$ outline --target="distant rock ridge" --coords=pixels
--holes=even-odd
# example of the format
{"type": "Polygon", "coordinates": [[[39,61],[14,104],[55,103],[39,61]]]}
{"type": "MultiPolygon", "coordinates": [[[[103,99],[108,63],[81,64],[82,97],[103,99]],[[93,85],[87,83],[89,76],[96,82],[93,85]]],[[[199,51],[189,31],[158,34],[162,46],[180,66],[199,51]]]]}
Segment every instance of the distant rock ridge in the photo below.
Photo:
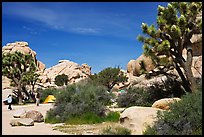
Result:
{"type": "Polygon", "coordinates": [[[67,75],[70,83],[74,83],[86,78],[88,78],[91,74],[91,67],[86,64],[82,64],[81,66],[78,64],[69,60],[59,60],[59,62],[58,64],[53,66],[49,68],[46,68],[44,72],[40,75],[41,83],[48,83],[46,82],[49,78],[50,82],[50,83],[54,83],[55,79],[55,78],[57,75],[61,75],[63,74],[67,75]]]}
{"type": "MultiPolygon", "coordinates": [[[[37,68],[37,73],[40,74],[40,82],[36,84],[39,85],[45,88],[48,87],[56,87],[55,83],[54,85],[55,77],[58,75],[64,74],[67,75],[70,82],[71,83],[79,82],[81,80],[87,78],[91,75],[91,67],[87,64],[85,63],[80,66],[80,65],[76,63],[69,60],[59,60],[58,64],[53,66],[49,68],[46,68],[44,64],[36,58],[37,53],[30,48],[28,42],[22,41],[17,41],[15,42],[6,44],[6,45],[2,47],[2,54],[13,53],[17,51],[18,51],[24,54],[30,54],[35,59],[38,69],[37,68]]],[[[2,77],[2,89],[11,87],[9,86],[11,81],[7,78],[3,76],[2,77]]]]}

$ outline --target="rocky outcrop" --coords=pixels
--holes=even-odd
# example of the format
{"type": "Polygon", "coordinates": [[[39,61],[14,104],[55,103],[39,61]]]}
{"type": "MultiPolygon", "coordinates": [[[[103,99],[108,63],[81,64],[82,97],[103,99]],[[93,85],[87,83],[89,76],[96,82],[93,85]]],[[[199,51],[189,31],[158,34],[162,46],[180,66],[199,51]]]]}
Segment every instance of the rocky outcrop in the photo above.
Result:
{"type": "Polygon", "coordinates": [[[127,72],[135,76],[139,76],[140,74],[141,67],[140,62],[143,61],[144,61],[145,68],[147,72],[153,69],[154,67],[154,66],[151,59],[148,57],[144,56],[144,54],[143,54],[140,56],[135,60],[130,60],[127,65],[127,72]]]}
{"type": "Polygon", "coordinates": [[[11,54],[16,52],[17,51],[18,51],[24,54],[28,54],[33,55],[31,56],[35,59],[38,69],[38,71],[43,71],[45,69],[45,65],[41,62],[36,59],[36,52],[34,51],[30,48],[28,43],[26,42],[20,41],[16,41],[18,42],[10,43],[9,43],[2,47],[2,54],[11,53],[11,54]]]}
{"type": "Polygon", "coordinates": [[[160,99],[156,101],[152,104],[152,108],[157,108],[165,110],[168,110],[169,108],[169,104],[172,103],[182,100],[179,98],[175,98],[177,97],[173,98],[166,98],[160,99]]]}
{"type": "MultiPolygon", "coordinates": [[[[32,55],[36,62],[37,66],[38,67],[37,72],[40,76],[39,77],[40,80],[37,84],[39,88],[45,87],[43,88],[50,87],[57,87],[54,82],[56,76],[59,75],[63,74],[67,75],[69,79],[69,83],[73,83],[78,82],[83,79],[88,78],[91,74],[91,67],[87,64],[82,64],[81,66],[78,64],[74,62],[67,60],[59,60],[59,64],[56,65],[49,68],[46,68],[45,64],[44,64],[40,61],[36,59],[36,52],[32,50],[27,42],[16,42],[12,43],[9,43],[5,45],[7,46],[3,46],[2,51],[3,54],[9,53],[13,53],[17,51],[18,51],[24,54],[28,54],[32,55]]],[[[10,88],[10,80],[7,78],[2,76],[2,85],[3,83],[2,89],[9,88],[10,88]]],[[[32,88],[30,87],[28,86],[28,88],[32,88]]]]}
{"type": "Polygon", "coordinates": [[[91,73],[91,67],[86,64],[82,64],[82,66],[74,62],[67,60],[60,60],[58,64],[49,68],[45,69],[44,73],[40,76],[41,82],[42,83],[47,83],[48,78],[50,81],[48,82],[53,83],[54,83],[55,79],[56,76],[64,74],[68,76],[69,83],[74,83],[86,78],[88,78],[91,73]]]}
{"type": "Polygon", "coordinates": [[[126,109],[121,113],[120,118],[120,124],[121,124],[125,127],[131,130],[132,131],[131,134],[134,135],[142,135],[143,131],[146,129],[147,125],[152,126],[154,121],[157,120],[157,111],[161,111],[162,112],[163,110],[157,108],[147,107],[134,106],[126,109]]]}
{"type": "MultiPolygon", "coordinates": [[[[135,85],[135,87],[146,87],[146,85],[148,85],[154,80],[159,82],[160,81],[167,78],[164,77],[166,76],[157,76],[156,78],[150,79],[147,80],[144,76],[139,74],[140,68],[140,64],[138,63],[142,60],[146,63],[144,64],[148,67],[145,69],[149,70],[147,72],[148,76],[149,74],[152,75],[152,73],[157,72],[159,72],[154,67],[152,63],[153,62],[148,59],[144,58],[143,59],[144,55],[142,55],[136,60],[130,60],[127,65],[127,75],[129,83],[129,86],[131,86],[135,85]]],[[[191,69],[192,69],[193,76],[197,79],[201,79],[202,77],[202,34],[194,34],[190,40],[192,42],[192,46],[193,56],[191,69]]],[[[174,75],[176,76],[178,81],[180,81],[181,80],[177,71],[175,70],[177,69],[171,69],[171,70],[164,71],[169,74],[174,75]]],[[[183,58],[186,59],[187,57],[187,52],[185,48],[182,53],[183,58]]],[[[184,74],[184,70],[182,67],[181,69],[184,74]]]]}

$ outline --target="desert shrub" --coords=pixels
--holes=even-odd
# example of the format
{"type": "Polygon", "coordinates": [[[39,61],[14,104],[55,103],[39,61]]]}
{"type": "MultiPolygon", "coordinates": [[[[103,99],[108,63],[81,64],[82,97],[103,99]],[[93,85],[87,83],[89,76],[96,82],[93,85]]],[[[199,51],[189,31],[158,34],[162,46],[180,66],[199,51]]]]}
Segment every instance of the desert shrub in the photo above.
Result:
{"type": "Polygon", "coordinates": [[[154,125],[153,127],[148,127],[146,131],[143,133],[146,135],[202,135],[202,88],[200,88],[194,93],[188,93],[185,95],[181,97],[181,101],[174,103],[170,105],[170,111],[165,111],[164,114],[158,114],[158,120],[154,125]]]}
{"type": "Polygon", "coordinates": [[[104,122],[105,121],[118,122],[120,118],[120,113],[118,112],[109,112],[108,115],[104,118],[104,122]]]}
{"type": "Polygon", "coordinates": [[[96,83],[106,86],[108,91],[109,91],[113,88],[115,84],[118,84],[122,82],[126,82],[127,80],[128,79],[120,69],[119,67],[115,68],[107,67],[109,68],[106,68],[97,74],[91,75],[90,78],[94,83],[96,83]]]}
{"type": "MultiPolygon", "coordinates": [[[[104,117],[105,115],[105,105],[109,104],[111,97],[106,91],[107,90],[104,86],[100,86],[89,84],[91,83],[83,83],[70,85],[60,91],[56,96],[56,101],[55,105],[53,109],[47,113],[46,118],[46,122],[53,122],[53,121],[57,123],[59,122],[63,122],[68,123],[71,119],[78,118],[84,119],[88,118],[86,116],[92,115],[96,115],[100,117],[104,117]]],[[[97,117],[94,118],[97,119],[97,117]]]]}
{"type": "Polygon", "coordinates": [[[185,92],[181,87],[181,82],[180,82],[176,80],[172,77],[167,76],[167,80],[163,81],[163,83],[161,84],[155,82],[155,83],[150,86],[147,90],[148,91],[150,96],[149,95],[149,100],[153,102],[160,99],[164,98],[179,97],[180,97],[185,94],[185,92]]]}
{"type": "Polygon", "coordinates": [[[67,85],[68,81],[68,76],[64,74],[60,75],[57,75],[55,78],[55,84],[58,86],[63,86],[64,84],[67,85]]]}
{"type": "Polygon", "coordinates": [[[169,78],[161,84],[154,82],[150,87],[146,88],[130,88],[126,90],[129,91],[125,94],[120,95],[117,99],[118,106],[121,107],[140,106],[150,106],[156,101],[163,98],[180,97],[185,93],[182,89],[180,85],[181,85],[180,82],[170,78],[169,78]]]}
{"type": "Polygon", "coordinates": [[[120,126],[116,127],[112,127],[108,126],[107,127],[103,129],[101,135],[131,135],[131,130],[128,129],[123,127],[118,127],[120,126]]]}
{"type": "Polygon", "coordinates": [[[116,100],[119,107],[123,107],[138,106],[151,106],[151,102],[148,101],[149,94],[150,93],[141,88],[129,88],[128,90],[127,88],[127,93],[126,93],[119,95],[117,99],[116,100]]]}

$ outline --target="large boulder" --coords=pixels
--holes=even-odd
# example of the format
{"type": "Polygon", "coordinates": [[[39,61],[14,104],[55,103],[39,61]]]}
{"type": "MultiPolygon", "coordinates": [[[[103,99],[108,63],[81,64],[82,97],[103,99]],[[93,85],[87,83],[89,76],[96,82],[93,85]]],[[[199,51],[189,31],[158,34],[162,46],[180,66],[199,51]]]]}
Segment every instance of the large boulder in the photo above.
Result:
{"type": "Polygon", "coordinates": [[[168,110],[169,108],[169,104],[172,103],[182,100],[181,99],[176,97],[174,98],[166,98],[160,99],[158,100],[153,103],[152,108],[157,108],[165,110],[168,110]]]}
{"type": "Polygon", "coordinates": [[[29,118],[21,118],[19,119],[15,119],[11,120],[10,125],[13,126],[34,126],[34,122],[33,119],[29,118]]]}
{"type": "Polygon", "coordinates": [[[24,114],[25,116],[26,110],[24,109],[20,109],[18,110],[13,113],[13,117],[15,118],[19,118],[23,116],[24,114]]]}
{"type": "Polygon", "coordinates": [[[8,45],[2,47],[2,52],[3,54],[8,53],[13,53],[17,51],[18,51],[24,54],[29,54],[33,56],[35,59],[36,55],[36,52],[34,51],[29,47],[27,42],[22,42],[24,41],[20,42],[16,41],[18,42],[10,43],[6,44],[8,45]]]}
{"type": "Polygon", "coordinates": [[[13,53],[17,52],[16,51],[20,52],[24,54],[30,54],[36,61],[37,66],[39,71],[43,71],[45,69],[45,65],[43,63],[36,59],[36,55],[37,55],[35,51],[30,48],[28,42],[20,41],[16,41],[18,42],[9,43],[2,47],[2,54],[13,53]]]}
{"type": "Polygon", "coordinates": [[[67,60],[59,60],[59,63],[56,65],[49,68],[45,69],[44,73],[40,76],[41,80],[41,82],[46,82],[48,78],[49,80],[50,78],[50,83],[54,83],[55,79],[55,78],[57,75],[61,75],[63,74],[67,75],[70,83],[74,83],[75,82],[79,79],[84,79],[88,77],[91,73],[91,67],[86,64],[82,64],[82,66],[74,62],[67,60]]]}
{"type": "Polygon", "coordinates": [[[120,124],[121,124],[125,127],[131,130],[133,135],[142,135],[143,131],[145,130],[147,126],[152,126],[154,121],[157,120],[157,112],[160,111],[164,111],[162,110],[157,108],[147,107],[133,106],[126,109],[121,113],[120,118],[120,124]]]}
{"type": "Polygon", "coordinates": [[[38,112],[40,111],[33,110],[29,110],[31,111],[27,111],[24,115],[21,115],[21,118],[29,118],[33,119],[34,122],[44,122],[44,118],[42,114],[43,113],[38,112]]]}
{"type": "Polygon", "coordinates": [[[135,60],[130,60],[127,65],[127,72],[135,76],[139,76],[140,74],[141,67],[140,62],[143,61],[144,61],[146,71],[148,72],[153,69],[154,69],[154,66],[152,61],[151,58],[147,57],[143,54],[140,56],[135,60]]]}

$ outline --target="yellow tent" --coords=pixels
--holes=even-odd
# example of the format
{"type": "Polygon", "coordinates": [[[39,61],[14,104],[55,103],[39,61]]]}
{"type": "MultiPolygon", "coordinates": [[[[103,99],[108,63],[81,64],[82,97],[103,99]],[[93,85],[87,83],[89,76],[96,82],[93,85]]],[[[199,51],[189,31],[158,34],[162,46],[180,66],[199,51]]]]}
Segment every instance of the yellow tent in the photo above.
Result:
{"type": "Polygon", "coordinates": [[[47,95],[49,96],[45,99],[44,103],[50,103],[55,102],[56,98],[52,95],[47,95]]]}

